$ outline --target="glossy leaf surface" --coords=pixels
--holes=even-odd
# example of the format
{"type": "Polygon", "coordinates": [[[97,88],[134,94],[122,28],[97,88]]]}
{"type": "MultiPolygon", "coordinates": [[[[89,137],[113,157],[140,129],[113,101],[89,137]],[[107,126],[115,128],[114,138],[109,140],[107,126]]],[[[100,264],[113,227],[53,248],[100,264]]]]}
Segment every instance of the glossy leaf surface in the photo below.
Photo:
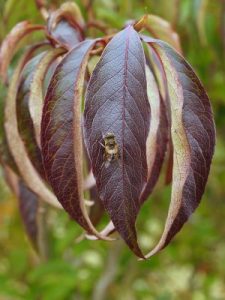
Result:
{"type": "Polygon", "coordinates": [[[34,131],[33,137],[35,140],[34,144],[37,143],[40,148],[40,132],[42,112],[44,101],[45,88],[44,83],[48,84],[48,83],[53,75],[53,71],[55,70],[57,64],[57,60],[65,51],[61,48],[56,48],[58,49],[53,49],[44,54],[37,65],[33,75],[33,79],[30,85],[30,91],[29,95],[28,104],[29,108],[28,108],[30,116],[32,120],[34,131]],[[46,79],[46,76],[51,77],[46,79]]]}

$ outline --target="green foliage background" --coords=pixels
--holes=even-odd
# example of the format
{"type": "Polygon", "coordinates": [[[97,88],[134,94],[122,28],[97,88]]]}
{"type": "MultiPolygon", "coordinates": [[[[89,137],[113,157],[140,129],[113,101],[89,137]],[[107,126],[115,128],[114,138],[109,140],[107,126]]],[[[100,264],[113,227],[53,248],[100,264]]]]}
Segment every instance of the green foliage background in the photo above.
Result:
{"type": "MultiPolygon", "coordinates": [[[[67,300],[100,299],[133,300],[170,300],[174,299],[213,300],[225,300],[225,138],[225,0],[219,0],[141,0],[95,0],[93,4],[95,17],[119,29],[127,19],[138,19],[145,13],[156,14],[171,22],[179,33],[185,57],[194,67],[204,84],[212,102],[217,128],[217,146],[206,191],[200,207],[170,245],[163,251],[148,261],[139,262],[121,241],[110,243],[98,241],[84,241],[76,243],[81,231],[75,223],[69,220],[65,213],[47,209],[49,259],[41,262],[27,241],[19,214],[16,200],[10,193],[1,176],[0,191],[0,300],[41,299],[67,300]]],[[[144,206],[138,219],[138,226],[142,247],[147,250],[151,248],[158,240],[162,231],[170,199],[170,187],[163,187],[163,177],[148,202],[144,206]]],[[[1,41],[14,24],[27,18],[33,22],[43,22],[33,0],[0,0],[0,37],[1,41]]],[[[85,15],[84,5],[87,1],[78,1],[85,15]]]]}

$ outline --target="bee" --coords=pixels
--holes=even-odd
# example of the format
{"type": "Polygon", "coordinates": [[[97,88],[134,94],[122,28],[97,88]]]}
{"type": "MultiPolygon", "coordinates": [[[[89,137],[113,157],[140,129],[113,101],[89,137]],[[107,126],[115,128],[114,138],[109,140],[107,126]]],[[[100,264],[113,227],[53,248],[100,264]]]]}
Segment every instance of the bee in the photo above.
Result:
{"type": "Polygon", "coordinates": [[[118,160],[119,158],[119,147],[116,141],[115,136],[113,133],[107,133],[104,137],[104,144],[105,145],[101,144],[104,148],[105,149],[104,158],[106,167],[107,167],[114,161],[118,160]]]}

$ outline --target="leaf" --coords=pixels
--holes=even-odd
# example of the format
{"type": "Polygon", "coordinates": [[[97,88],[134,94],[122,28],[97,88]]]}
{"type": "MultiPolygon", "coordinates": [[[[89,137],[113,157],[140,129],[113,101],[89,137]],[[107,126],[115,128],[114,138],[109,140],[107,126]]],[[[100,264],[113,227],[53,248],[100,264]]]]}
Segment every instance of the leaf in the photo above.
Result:
{"type": "Polygon", "coordinates": [[[146,257],[150,257],[165,247],[180,229],[197,207],[200,201],[205,188],[209,172],[215,144],[215,131],[212,111],[208,97],[201,83],[191,67],[177,52],[167,44],[161,41],[147,38],[143,38],[157,53],[160,57],[166,73],[171,109],[171,135],[174,151],[173,177],[171,201],[167,218],[163,234],[159,242],[156,246],[146,257]]]}
{"type": "MultiPolygon", "coordinates": [[[[42,159],[40,149],[37,144],[35,139],[34,128],[33,122],[30,114],[28,105],[29,105],[31,83],[32,83],[35,71],[39,62],[43,58],[44,52],[43,52],[38,55],[34,57],[30,60],[28,62],[25,66],[20,76],[19,86],[16,99],[16,110],[18,126],[18,130],[21,138],[23,142],[30,160],[40,175],[44,177],[44,172],[42,163],[42,159]]],[[[41,91],[41,86],[39,88],[41,91]]]]}
{"type": "Polygon", "coordinates": [[[60,8],[51,14],[48,23],[48,27],[49,37],[54,43],[54,41],[58,43],[62,46],[64,46],[68,49],[72,49],[75,45],[84,39],[83,36],[84,21],[79,8],[74,2],[68,2],[63,4],[60,8]]]}
{"type": "Polygon", "coordinates": [[[43,94],[43,86],[46,74],[49,67],[57,58],[65,52],[65,50],[61,48],[57,48],[59,49],[53,49],[47,52],[40,60],[36,67],[36,69],[33,75],[33,79],[30,86],[30,94],[28,102],[30,115],[33,123],[36,140],[38,146],[40,147],[40,134],[41,120],[43,105],[43,100],[44,95],[43,94]]]}
{"type": "Polygon", "coordinates": [[[0,77],[2,77],[3,81],[7,83],[7,70],[11,60],[17,48],[18,44],[24,37],[37,30],[43,30],[45,26],[39,25],[33,25],[26,21],[19,23],[15,26],[4,40],[1,46],[0,51],[0,77]]]}
{"type": "MultiPolygon", "coordinates": [[[[170,102],[169,99],[168,90],[165,71],[162,64],[160,59],[155,52],[151,47],[148,47],[147,56],[147,62],[149,65],[155,76],[158,87],[159,93],[160,93],[160,97],[162,97],[163,102],[161,106],[162,111],[161,115],[166,114],[164,118],[167,123],[167,127],[170,128],[171,126],[170,102]]],[[[170,184],[172,180],[173,157],[173,149],[171,141],[170,132],[171,131],[167,130],[167,137],[166,137],[168,141],[167,145],[167,149],[163,149],[168,152],[167,153],[167,157],[166,158],[167,162],[165,180],[165,184],[170,184]]],[[[165,136],[165,132],[161,137],[165,136]]],[[[154,102],[153,100],[153,104],[154,106],[154,102]]],[[[162,152],[160,151],[160,153],[164,153],[162,152]]]]}
{"type": "Polygon", "coordinates": [[[139,37],[135,30],[129,25],[127,28],[115,35],[113,39],[109,42],[104,51],[101,58],[92,74],[87,91],[84,115],[84,120],[85,140],[92,165],[93,173],[96,179],[97,187],[105,208],[114,224],[116,229],[134,253],[139,257],[143,257],[137,242],[135,224],[140,205],[139,200],[140,194],[146,182],[147,176],[146,143],[149,128],[150,116],[150,109],[146,91],[145,60],[142,45],[139,37]],[[109,133],[113,133],[119,149],[119,158],[111,163],[107,163],[104,158],[104,137],[109,133]]]}
{"type": "Polygon", "coordinates": [[[159,92],[158,87],[152,72],[149,67],[146,67],[147,89],[148,97],[150,104],[152,117],[151,118],[150,128],[148,137],[147,142],[147,152],[148,174],[148,178],[147,183],[142,193],[141,200],[139,201],[144,202],[151,193],[159,177],[163,162],[167,146],[168,134],[168,121],[167,121],[165,105],[159,92]]]}
{"type": "Polygon", "coordinates": [[[172,28],[170,23],[163,19],[157,16],[149,14],[147,17],[147,21],[145,25],[146,28],[153,37],[156,38],[160,39],[168,43],[172,46],[180,53],[182,53],[179,37],[177,33],[172,28]]]}
{"type": "Polygon", "coordinates": [[[95,44],[94,40],[87,40],[80,43],[68,53],[57,67],[47,91],[43,111],[41,129],[41,142],[44,166],[47,178],[59,201],[72,218],[76,220],[88,233],[96,235],[100,238],[103,238],[95,229],[91,223],[85,208],[83,196],[83,170],[83,161],[82,156],[83,152],[82,145],[81,114],[82,91],[87,63],[90,51],[95,44]]]}
{"type": "Polygon", "coordinates": [[[49,36],[50,40],[51,40],[56,44],[60,44],[60,45],[65,47],[68,49],[72,49],[75,45],[83,40],[83,39],[80,33],[77,29],[73,27],[65,20],[61,20],[56,26],[55,28],[50,31],[49,36]]]}
{"type": "Polygon", "coordinates": [[[19,202],[19,206],[20,212],[25,228],[27,234],[35,249],[37,249],[38,228],[37,223],[37,219],[38,201],[37,196],[29,190],[19,177],[14,173],[10,167],[4,164],[3,165],[4,173],[6,181],[14,194],[16,195],[19,202]]]}
{"type": "Polygon", "coordinates": [[[34,247],[36,250],[38,247],[38,226],[37,222],[38,204],[38,199],[37,195],[27,188],[25,184],[20,180],[19,183],[19,194],[18,196],[20,213],[25,227],[26,232],[34,247]]]}
{"type": "Polygon", "coordinates": [[[52,27],[64,18],[71,22],[72,23],[77,23],[78,26],[82,29],[85,25],[85,23],[78,5],[76,3],[67,1],[69,2],[67,2],[62,4],[59,9],[52,13],[50,23],[49,21],[49,26],[52,27]]]}
{"type": "Polygon", "coordinates": [[[33,192],[38,195],[39,198],[56,207],[60,208],[61,206],[55,197],[52,193],[45,185],[39,176],[37,172],[31,162],[27,154],[25,146],[19,134],[18,129],[18,125],[16,115],[16,97],[18,89],[18,82],[20,74],[24,66],[28,59],[31,55],[35,48],[31,48],[24,54],[15,70],[13,75],[10,81],[5,107],[5,121],[4,126],[6,134],[7,142],[9,146],[10,151],[15,161],[21,176],[28,188],[33,192]]]}

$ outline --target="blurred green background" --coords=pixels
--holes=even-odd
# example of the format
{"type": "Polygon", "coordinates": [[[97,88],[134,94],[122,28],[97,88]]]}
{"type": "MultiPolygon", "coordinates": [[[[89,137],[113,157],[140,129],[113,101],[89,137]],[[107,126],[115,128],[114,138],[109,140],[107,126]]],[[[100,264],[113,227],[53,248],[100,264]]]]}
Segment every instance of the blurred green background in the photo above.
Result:
{"type": "MultiPolygon", "coordinates": [[[[127,19],[139,19],[144,13],[152,13],[164,18],[170,22],[179,34],[184,55],[199,75],[211,99],[217,126],[217,144],[207,188],[199,208],[169,246],[148,261],[138,262],[136,258],[120,240],[113,243],[84,240],[77,244],[77,240],[82,232],[76,224],[68,219],[67,214],[51,209],[46,209],[47,219],[49,258],[42,262],[31,247],[25,235],[23,225],[19,214],[17,200],[9,191],[1,175],[0,185],[0,300],[38,299],[57,300],[67,299],[122,300],[170,300],[174,299],[213,300],[225,300],[225,142],[225,0],[219,0],[122,0],[92,0],[95,17],[119,29],[127,19]]],[[[156,244],[162,231],[170,199],[170,187],[164,187],[162,177],[153,194],[141,210],[137,225],[141,246],[147,251],[156,244]]],[[[36,22],[43,22],[33,0],[0,0],[0,39],[2,40],[7,33],[17,22],[26,19],[36,22]]],[[[88,1],[76,1],[86,15],[84,6],[88,1]]],[[[64,1],[48,1],[61,3],[64,1]]]]}

